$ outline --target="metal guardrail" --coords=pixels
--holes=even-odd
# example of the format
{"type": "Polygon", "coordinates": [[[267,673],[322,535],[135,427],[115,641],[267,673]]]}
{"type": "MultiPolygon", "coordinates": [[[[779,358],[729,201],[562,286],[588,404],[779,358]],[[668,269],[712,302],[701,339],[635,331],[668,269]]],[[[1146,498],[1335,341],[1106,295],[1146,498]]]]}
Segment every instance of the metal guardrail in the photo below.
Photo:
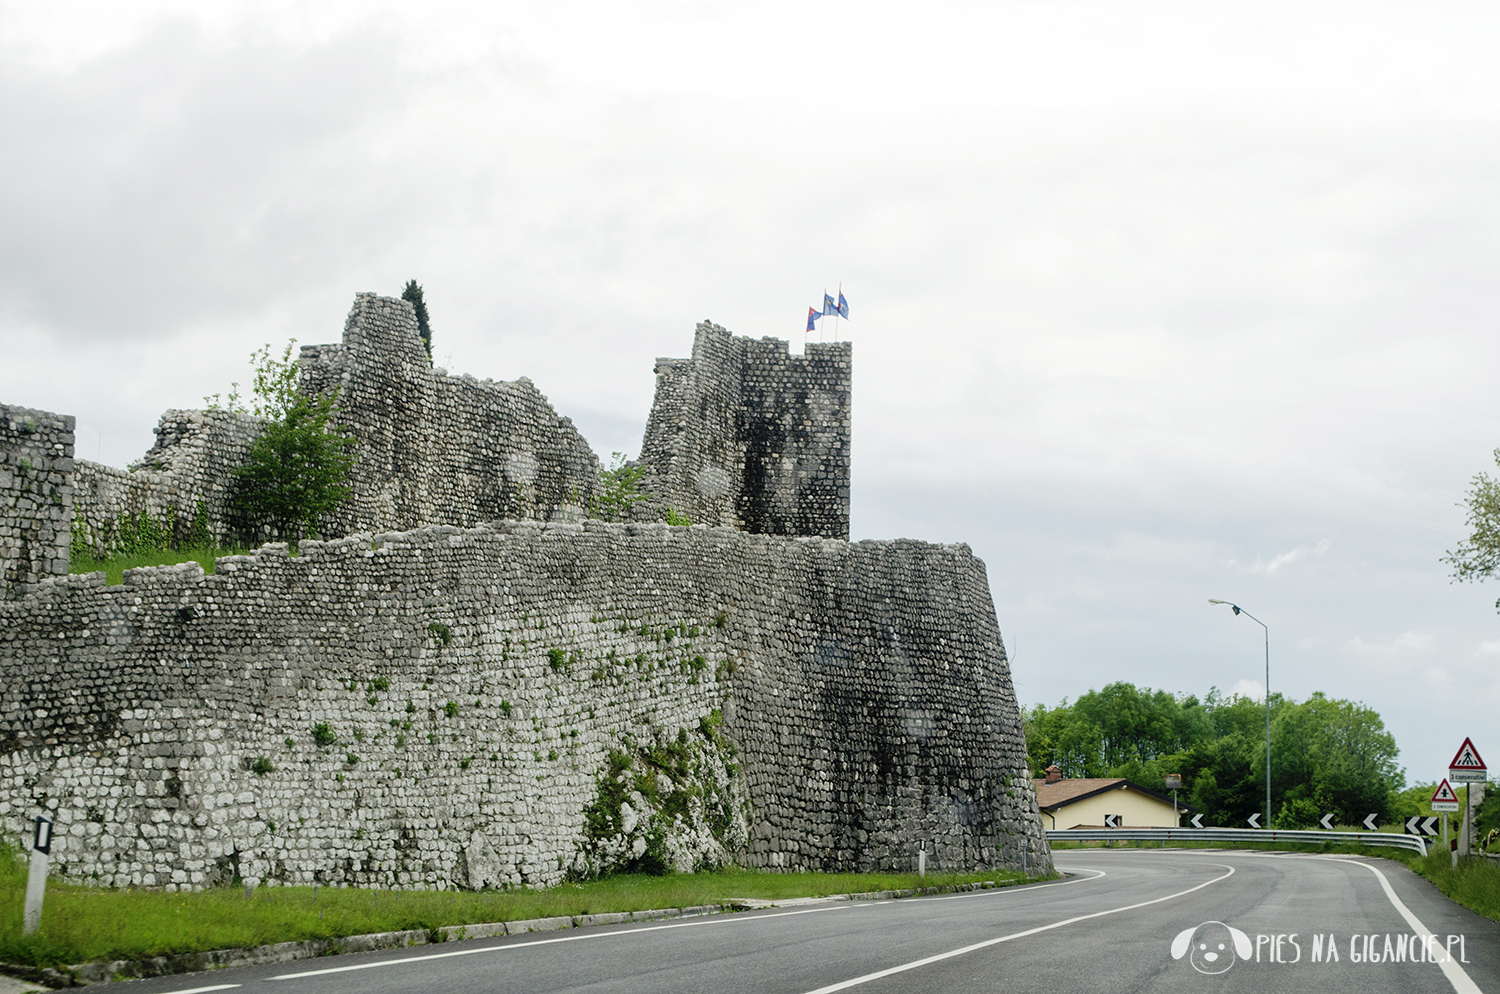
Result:
{"type": "Polygon", "coordinates": [[[1333,843],[1349,843],[1410,849],[1425,857],[1428,853],[1426,840],[1418,836],[1390,833],[1346,831],[1247,829],[1226,828],[1115,828],[1111,829],[1075,829],[1046,831],[1048,841],[1105,841],[1254,842],[1314,844],[1333,843]]]}

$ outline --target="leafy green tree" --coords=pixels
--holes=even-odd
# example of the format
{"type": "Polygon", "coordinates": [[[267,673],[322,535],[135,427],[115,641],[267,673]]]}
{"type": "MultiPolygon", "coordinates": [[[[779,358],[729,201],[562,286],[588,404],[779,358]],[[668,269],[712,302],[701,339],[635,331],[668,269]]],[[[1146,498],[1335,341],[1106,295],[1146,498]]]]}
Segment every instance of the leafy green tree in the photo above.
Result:
{"type": "MultiPolygon", "coordinates": [[[[1461,581],[1478,581],[1494,576],[1500,565],[1500,481],[1481,471],[1474,478],[1462,504],[1467,510],[1465,525],[1470,531],[1469,537],[1441,559],[1453,567],[1453,579],[1461,581]]],[[[1494,456],[1496,463],[1500,466],[1500,449],[1495,449],[1494,456]]],[[[1500,611],[1500,599],[1495,605],[1500,611]]]]}
{"type": "MultiPolygon", "coordinates": [[[[1202,700],[1118,682],[1051,709],[1038,704],[1022,715],[1033,775],[1040,778],[1048,765],[1056,764],[1066,777],[1123,777],[1158,790],[1165,774],[1181,773],[1187,789],[1182,798],[1205,814],[1210,824],[1233,825],[1263,808],[1265,792],[1265,702],[1238,696],[1223,698],[1215,688],[1202,700]]],[[[1300,704],[1272,694],[1272,792],[1282,805],[1272,821],[1282,827],[1311,824],[1325,811],[1335,811],[1341,819],[1355,823],[1371,811],[1387,815],[1405,779],[1395,764],[1396,746],[1377,713],[1357,703],[1330,700],[1320,693],[1300,704]]]]}
{"type": "Polygon", "coordinates": [[[416,316],[420,336],[430,360],[432,355],[431,333],[428,314],[423,295],[423,288],[414,280],[409,280],[402,292],[402,299],[409,301],[413,306],[416,316]]]}
{"type": "Polygon", "coordinates": [[[352,468],[354,440],[341,433],[331,419],[337,392],[309,397],[297,391],[298,370],[291,356],[293,342],[289,342],[280,359],[273,357],[269,345],[253,353],[255,369],[255,399],[252,412],[264,420],[264,428],[251,447],[246,464],[238,468],[231,502],[242,530],[252,533],[268,526],[273,535],[292,541],[317,534],[317,521],[349,496],[348,476],[352,468]]]}
{"type": "Polygon", "coordinates": [[[611,466],[600,473],[600,486],[593,500],[592,514],[607,521],[622,521],[635,504],[646,499],[646,495],[640,492],[640,486],[644,471],[641,465],[627,465],[625,453],[616,451],[612,453],[611,466]]]}
{"type": "Polygon", "coordinates": [[[1272,792],[1281,805],[1274,820],[1280,827],[1314,826],[1323,812],[1334,812],[1342,824],[1358,824],[1368,812],[1386,817],[1393,797],[1405,787],[1404,773],[1396,766],[1397,746],[1378,714],[1364,705],[1342,700],[1330,700],[1317,691],[1307,701],[1287,706],[1272,718],[1272,792]]]}

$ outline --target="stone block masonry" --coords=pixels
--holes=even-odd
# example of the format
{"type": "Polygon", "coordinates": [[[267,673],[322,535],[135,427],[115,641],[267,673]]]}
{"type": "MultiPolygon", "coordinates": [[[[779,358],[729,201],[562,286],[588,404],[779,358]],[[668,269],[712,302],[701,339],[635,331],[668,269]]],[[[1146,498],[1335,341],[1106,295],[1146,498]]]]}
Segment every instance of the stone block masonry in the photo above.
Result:
{"type": "Polygon", "coordinates": [[[260,421],[250,415],[222,410],[172,410],[165,411],[155,431],[156,444],[127,471],[84,460],[76,460],[74,537],[100,557],[119,551],[123,519],[134,520],[143,515],[154,524],[170,527],[175,541],[186,541],[199,514],[211,539],[226,543],[232,540],[230,500],[233,492],[234,470],[245,462],[251,446],[260,432],[260,421]]]}
{"type": "Polygon", "coordinates": [[[598,459],[568,418],[558,415],[528,378],[502,383],[434,370],[418,335],[415,314],[409,301],[361,292],[348,315],[342,345],[305,346],[301,353],[303,391],[317,393],[338,388],[337,422],[359,441],[350,482],[354,495],[320,527],[324,535],[340,535],[359,530],[398,530],[433,524],[465,526],[504,518],[577,519],[589,505],[598,479],[598,459]]]}
{"type": "Polygon", "coordinates": [[[24,592],[46,577],[65,575],[68,571],[70,531],[73,516],[74,418],[16,406],[0,405],[0,593],[24,592]]]}
{"type": "Polygon", "coordinates": [[[852,346],[848,342],[808,344],[805,356],[790,356],[785,340],[739,338],[709,321],[698,324],[691,359],[657,359],[657,389],[642,448],[643,488],[651,497],[640,513],[661,520],[668,507],[698,522],[732,526],[758,534],[845,538],[849,537],[852,346]]]}
{"type": "MultiPolygon", "coordinates": [[[[347,318],[342,344],[303,346],[299,360],[304,391],[339,390],[335,421],[357,439],[350,499],[318,526],[322,535],[343,535],[356,530],[382,531],[438,524],[465,526],[508,517],[575,520],[585,515],[598,483],[599,461],[567,416],[559,416],[528,378],[503,383],[434,370],[417,333],[414,311],[408,301],[360,293],[347,318]]],[[[126,471],[79,459],[74,484],[78,540],[100,556],[118,551],[122,520],[144,517],[159,527],[169,522],[178,542],[187,538],[200,514],[209,537],[225,543],[243,539],[230,507],[236,468],[243,465],[260,429],[258,418],[224,410],[167,410],[159,421],[155,446],[126,471]]],[[[32,411],[30,416],[55,421],[61,416],[32,411]]],[[[15,449],[7,438],[0,453],[15,449]]]]}
{"type": "Polygon", "coordinates": [[[576,862],[612,750],[683,738],[719,711],[724,736],[736,744],[749,835],[734,857],[747,866],[794,870],[908,869],[924,843],[937,870],[1020,865],[1023,846],[1033,868],[1047,863],[1015,700],[982,565],[964,546],[778,538],[724,528],[512,522],[463,530],[451,526],[306,544],[295,558],[278,545],[222,561],[209,577],[195,564],[130,571],[123,586],[105,587],[99,574],[45,580],[28,596],[0,603],[0,822],[13,840],[43,810],[58,819],[54,863],[66,876],[117,885],[200,887],[237,875],[275,881],[438,887],[557,883],[576,862]]]}

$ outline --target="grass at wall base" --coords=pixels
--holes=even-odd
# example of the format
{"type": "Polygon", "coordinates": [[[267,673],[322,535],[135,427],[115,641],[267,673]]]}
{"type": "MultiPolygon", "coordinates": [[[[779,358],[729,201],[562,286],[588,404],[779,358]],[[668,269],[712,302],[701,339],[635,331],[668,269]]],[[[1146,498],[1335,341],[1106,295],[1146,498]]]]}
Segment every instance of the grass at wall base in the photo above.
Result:
{"type": "Polygon", "coordinates": [[[99,559],[87,554],[74,553],[70,560],[69,573],[82,574],[101,571],[106,572],[106,585],[118,585],[123,583],[123,571],[134,568],[173,565],[185,562],[198,562],[208,574],[215,573],[215,562],[218,557],[249,554],[251,550],[246,548],[209,546],[176,549],[168,548],[146,550],[99,559]]]}
{"type": "Polygon", "coordinates": [[[31,936],[21,936],[27,864],[14,850],[0,852],[0,961],[40,968],[109,960],[123,960],[390,931],[537,918],[719,904],[733,898],[781,899],[991,881],[1009,885],[1036,878],[1001,870],[965,875],[768,873],[740,870],[660,876],[625,874],[545,889],[483,892],[292,887],[258,887],[250,897],[239,884],[191,893],[96,888],[49,881],[40,930],[31,936]]]}

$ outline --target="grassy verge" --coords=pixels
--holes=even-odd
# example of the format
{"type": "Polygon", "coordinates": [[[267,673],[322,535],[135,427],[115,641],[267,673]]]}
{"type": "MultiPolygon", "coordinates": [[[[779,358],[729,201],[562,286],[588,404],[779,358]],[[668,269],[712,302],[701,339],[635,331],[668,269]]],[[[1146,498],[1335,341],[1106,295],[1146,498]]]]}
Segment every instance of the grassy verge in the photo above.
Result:
{"type": "Polygon", "coordinates": [[[1492,919],[1500,920],[1500,860],[1485,858],[1460,859],[1456,868],[1452,864],[1451,854],[1438,848],[1431,850],[1426,858],[1411,854],[1404,860],[1411,869],[1431,882],[1446,896],[1467,908],[1492,919]]]}
{"type": "Polygon", "coordinates": [[[1028,878],[997,870],[973,875],[858,874],[772,874],[740,870],[664,877],[626,875],[548,889],[489,892],[384,891],[298,887],[261,887],[249,898],[240,887],[182,894],[134,890],[108,890],[50,882],[39,933],[23,938],[20,933],[26,874],[20,860],[0,858],[0,961],[41,966],[144,957],[399,930],[546,917],[718,904],[733,898],[777,899],[988,881],[1012,885],[1028,878]]]}
{"type": "Polygon", "coordinates": [[[191,561],[198,562],[206,573],[214,573],[216,557],[245,554],[251,550],[240,548],[205,547],[154,550],[99,560],[86,555],[74,554],[70,560],[69,572],[77,574],[105,571],[107,585],[118,585],[123,583],[123,572],[128,569],[142,567],[171,565],[191,561]]]}

